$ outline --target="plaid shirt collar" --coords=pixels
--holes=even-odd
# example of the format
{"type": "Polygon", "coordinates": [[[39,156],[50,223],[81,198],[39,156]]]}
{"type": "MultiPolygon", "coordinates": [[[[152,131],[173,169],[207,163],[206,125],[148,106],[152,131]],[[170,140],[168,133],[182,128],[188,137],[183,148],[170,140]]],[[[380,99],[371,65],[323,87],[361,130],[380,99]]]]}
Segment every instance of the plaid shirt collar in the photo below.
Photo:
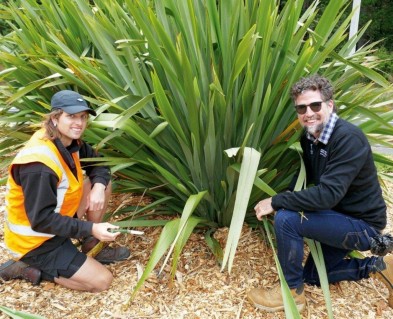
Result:
{"type": "Polygon", "coordinates": [[[330,138],[338,118],[338,116],[336,113],[332,113],[328,121],[320,135],[317,139],[315,137],[308,133],[306,133],[307,139],[313,141],[316,145],[319,141],[320,142],[326,145],[328,142],[330,138]]]}

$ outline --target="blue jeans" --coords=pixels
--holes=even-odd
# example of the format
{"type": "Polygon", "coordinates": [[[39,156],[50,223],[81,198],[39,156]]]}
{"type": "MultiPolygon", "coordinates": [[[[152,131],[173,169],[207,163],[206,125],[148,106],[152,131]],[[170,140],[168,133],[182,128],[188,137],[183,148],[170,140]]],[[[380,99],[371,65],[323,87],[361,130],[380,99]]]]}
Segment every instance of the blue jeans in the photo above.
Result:
{"type": "Polygon", "coordinates": [[[286,280],[290,288],[299,287],[303,282],[314,285],[320,285],[317,270],[310,253],[303,268],[302,262],[304,255],[304,237],[321,242],[329,283],[333,283],[345,280],[355,281],[364,278],[368,278],[378,257],[368,257],[363,259],[351,258],[346,258],[347,254],[353,250],[365,251],[370,249],[370,238],[378,234],[376,230],[364,221],[331,210],[304,212],[303,217],[298,212],[281,209],[275,214],[274,225],[277,244],[278,257],[286,280]]]}

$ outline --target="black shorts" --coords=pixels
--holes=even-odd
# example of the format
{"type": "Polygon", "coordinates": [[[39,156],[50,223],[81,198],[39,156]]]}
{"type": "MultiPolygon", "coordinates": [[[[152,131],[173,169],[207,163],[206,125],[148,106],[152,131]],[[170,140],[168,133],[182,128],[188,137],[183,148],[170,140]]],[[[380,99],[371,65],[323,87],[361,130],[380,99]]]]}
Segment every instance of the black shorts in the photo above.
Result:
{"type": "Polygon", "coordinates": [[[60,246],[48,252],[33,256],[24,257],[20,260],[29,265],[37,268],[41,270],[43,280],[54,281],[54,278],[60,277],[69,278],[73,276],[77,272],[87,259],[87,257],[84,253],[80,252],[70,239],[66,239],[60,246]]]}

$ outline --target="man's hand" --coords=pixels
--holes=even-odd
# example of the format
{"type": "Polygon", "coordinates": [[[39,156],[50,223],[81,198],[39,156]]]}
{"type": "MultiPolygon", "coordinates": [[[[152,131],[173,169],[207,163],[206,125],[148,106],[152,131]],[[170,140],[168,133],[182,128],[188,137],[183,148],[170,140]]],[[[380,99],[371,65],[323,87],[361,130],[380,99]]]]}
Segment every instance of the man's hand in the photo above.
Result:
{"type": "Polygon", "coordinates": [[[104,185],[100,183],[95,183],[90,192],[87,198],[86,209],[86,210],[93,211],[100,211],[103,209],[105,202],[105,185],[104,185]]]}
{"type": "Polygon", "coordinates": [[[270,214],[274,212],[274,210],[271,205],[272,201],[272,198],[268,198],[259,202],[254,208],[256,212],[256,216],[258,220],[262,220],[262,217],[270,214]]]}

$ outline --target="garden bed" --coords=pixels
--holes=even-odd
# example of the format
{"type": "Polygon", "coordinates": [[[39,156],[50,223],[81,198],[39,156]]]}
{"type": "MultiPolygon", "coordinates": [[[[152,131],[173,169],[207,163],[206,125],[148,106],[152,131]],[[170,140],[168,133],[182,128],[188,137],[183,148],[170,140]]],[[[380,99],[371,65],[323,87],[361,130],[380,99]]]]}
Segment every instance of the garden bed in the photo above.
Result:
{"type": "MultiPolygon", "coordinates": [[[[107,266],[115,277],[111,288],[107,291],[97,294],[73,291],[46,281],[35,287],[24,281],[16,280],[0,284],[0,305],[23,311],[40,315],[49,319],[104,318],[128,319],[133,318],[187,318],[192,319],[207,318],[285,318],[284,313],[264,313],[253,308],[246,298],[246,291],[252,287],[261,286],[270,287],[277,283],[278,278],[271,249],[266,246],[258,233],[245,226],[243,230],[232,272],[220,272],[220,268],[204,242],[203,234],[194,233],[183,250],[174,282],[169,281],[169,265],[159,277],[155,271],[138,293],[133,301],[129,303],[130,296],[148,260],[149,256],[160,233],[160,228],[144,229],[145,236],[121,235],[115,244],[129,247],[132,251],[132,256],[126,261],[107,266]]],[[[386,305],[387,289],[377,281],[369,279],[356,282],[343,282],[338,285],[331,285],[330,290],[335,318],[363,319],[368,318],[393,318],[393,310],[386,305]]],[[[302,318],[327,319],[326,309],[322,290],[316,287],[306,286],[306,295],[308,302],[308,310],[302,318]]],[[[9,258],[3,244],[3,231],[4,205],[0,209],[0,262],[4,262],[9,258]]],[[[114,209],[131,196],[127,194],[114,196],[111,205],[114,209]]],[[[221,229],[216,234],[217,239],[223,243],[227,234],[227,229],[221,229]]],[[[5,187],[0,187],[0,202],[4,204],[4,195],[5,187]]],[[[388,231],[391,231],[392,211],[390,207],[388,231]]],[[[0,314],[0,319],[7,318],[4,314],[0,314]]]]}

